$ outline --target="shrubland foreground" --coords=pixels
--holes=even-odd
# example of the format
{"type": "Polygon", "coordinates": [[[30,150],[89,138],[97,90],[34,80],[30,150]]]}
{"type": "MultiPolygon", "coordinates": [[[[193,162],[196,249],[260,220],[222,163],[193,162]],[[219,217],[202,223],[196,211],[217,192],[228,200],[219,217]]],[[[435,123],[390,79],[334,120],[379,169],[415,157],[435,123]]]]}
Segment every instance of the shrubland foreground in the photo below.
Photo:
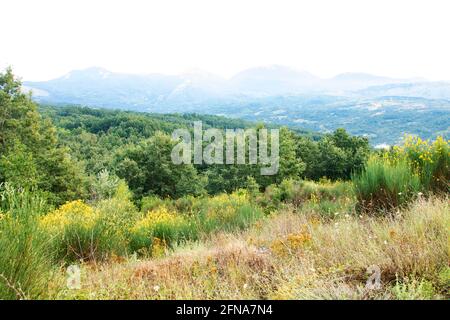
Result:
{"type": "Polygon", "coordinates": [[[13,202],[0,222],[1,227],[0,240],[4,253],[0,259],[3,281],[0,292],[3,298],[84,299],[444,299],[449,297],[450,270],[448,263],[450,212],[448,197],[442,196],[418,197],[407,206],[383,215],[358,214],[355,210],[355,198],[350,194],[341,194],[334,200],[333,192],[346,192],[343,183],[326,183],[328,190],[322,190],[321,184],[307,183],[301,187],[292,182],[288,188],[292,193],[281,202],[276,210],[255,203],[270,202],[286,191],[278,187],[264,194],[252,195],[244,190],[207,199],[160,200],[149,202],[146,213],[137,211],[120,191],[110,199],[89,206],[80,201],[70,202],[47,214],[39,214],[39,201],[26,193],[10,195],[15,191],[4,191],[3,196],[13,202]],[[81,270],[81,288],[68,288],[66,269],[70,264],[77,264],[81,270]],[[381,287],[373,289],[366,287],[369,277],[368,268],[375,266],[380,270],[381,287]],[[303,193],[306,188],[311,188],[307,196],[303,193]]]}
{"type": "Polygon", "coordinates": [[[63,290],[54,293],[59,298],[104,299],[431,299],[448,298],[449,273],[448,262],[448,230],[450,219],[448,201],[436,199],[417,200],[408,210],[402,211],[396,219],[350,216],[343,216],[332,220],[322,218],[313,211],[302,212],[291,208],[285,208],[281,212],[267,216],[244,232],[221,232],[201,241],[178,246],[165,256],[151,259],[137,259],[132,257],[109,263],[97,263],[84,264],[82,268],[82,290],[63,290]],[[367,266],[376,265],[381,269],[382,285],[380,289],[366,289],[366,282],[370,274],[366,274],[367,266]]]}
{"type": "Polygon", "coordinates": [[[423,141],[417,137],[406,137],[402,145],[383,151],[371,150],[366,138],[352,136],[340,129],[331,134],[317,136],[284,128],[280,129],[280,169],[276,176],[260,176],[258,166],[240,165],[174,165],[170,160],[170,151],[175,143],[167,133],[178,127],[191,128],[194,119],[222,129],[232,126],[262,126],[218,117],[191,115],[149,115],[71,107],[67,108],[42,107],[41,114],[28,95],[22,93],[19,83],[8,69],[0,78],[0,224],[0,299],[248,299],[449,299],[450,157],[449,141],[439,136],[433,141],[423,141]],[[67,280],[78,267],[81,271],[81,283],[68,286],[67,280]]]}

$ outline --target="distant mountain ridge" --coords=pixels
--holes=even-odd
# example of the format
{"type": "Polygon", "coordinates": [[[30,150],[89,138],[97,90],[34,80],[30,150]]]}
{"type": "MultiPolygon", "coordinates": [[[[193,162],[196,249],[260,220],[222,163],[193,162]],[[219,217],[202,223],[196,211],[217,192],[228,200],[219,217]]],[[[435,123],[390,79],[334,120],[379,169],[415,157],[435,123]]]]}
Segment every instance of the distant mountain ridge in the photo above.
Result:
{"type": "Polygon", "coordinates": [[[34,99],[39,102],[49,104],[70,104],[148,112],[169,113],[193,113],[220,115],[255,121],[262,121],[288,125],[321,132],[328,132],[339,127],[347,128],[352,134],[365,135],[369,137],[374,145],[397,144],[405,133],[420,135],[424,138],[434,138],[438,133],[448,138],[450,131],[450,82],[435,82],[413,79],[395,79],[362,73],[344,73],[328,79],[322,79],[306,72],[283,66],[276,65],[266,67],[258,67],[245,70],[228,79],[204,72],[196,71],[179,75],[149,74],[128,74],[111,72],[102,68],[90,68],[83,70],[76,70],[56,79],[40,82],[24,82],[25,90],[32,90],[34,99]]]}
{"type": "Polygon", "coordinates": [[[235,92],[255,96],[264,96],[271,95],[303,93],[314,91],[317,87],[321,80],[317,77],[307,72],[296,70],[285,66],[273,65],[274,66],[262,67],[258,67],[245,70],[237,74],[230,79],[230,83],[235,92]]]}
{"type": "Polygon", "coordinates": [[[429,99],[435,99],[450,100],[450,82],[438,81],[440,82],[426,82],[404,83],[387,84],[379,86],[374,86],[363,89],[358,92],[360,95],[368,97],[392,96],[411,97],[417,97],[429,99]]]}
{"type": "Polygon", "coordinates": [[[304,71],[300,71],[284,66],[274,65],[272,66],[251,68],[238,73],[230,79],[225,79],[211,74],[197,72],[179,75],[148,74],[144,75],[134,74],[114,73],[102,68],[95,67],[82,70],[76,70],[56,79],[40,82],[24,82],[25,88],[34,89],[38,100],[60,103],[76,103],[92,105],[101,105],[122,106],[133,105],[148,108],[155,103],[184,101],[197,102],[212,99],[231,99],[244,96],[253,97],[263,97],[285,95],[325,94],[329,95],[386,96],[394,95],[432,99],[450,99],[450,82],[418,82],[412,79],[396,79],[362,73],[344,73],[328,79],[322,79],[304,71]]]}

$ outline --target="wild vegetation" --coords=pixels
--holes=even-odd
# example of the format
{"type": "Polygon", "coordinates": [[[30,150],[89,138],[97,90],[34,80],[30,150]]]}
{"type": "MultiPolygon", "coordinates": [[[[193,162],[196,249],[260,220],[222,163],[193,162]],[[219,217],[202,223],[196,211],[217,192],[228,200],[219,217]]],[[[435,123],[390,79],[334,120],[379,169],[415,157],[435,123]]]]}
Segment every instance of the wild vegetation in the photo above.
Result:
{"type": "Polygon", "coordinates": [[[276,176],[260,176],[258,166],[242,165],[173,165],[169,154],[175,142],[169,135],[176,128],[192,129],[193,120],[202,120],[205,125],[220,128],[260,128],[264,125],[217,117],[194,115],[156,115],[73,107],[36,106],[28,95],[22,93],[20,81],[8,70],[0,75],[0,247],[0,298],[7,299],[174,299],[251,299],[436,299],[449,297],[448,232],[450,226],[449,193],[450,143],[439,136],[435,141],[423,141],[416,137],[407,137],[403,145],[381,152],[372,151],[366,138],[351,136],[341,129],[327,135],[317,135],[280,128],[280,170],[276,176]],[[81,266],[81,290],[66,287],[66,269],[73,264],[81,266]],[[381,271],[381,286],[373,289],[367,287],[368,269],[374,266],[381,271]]]}

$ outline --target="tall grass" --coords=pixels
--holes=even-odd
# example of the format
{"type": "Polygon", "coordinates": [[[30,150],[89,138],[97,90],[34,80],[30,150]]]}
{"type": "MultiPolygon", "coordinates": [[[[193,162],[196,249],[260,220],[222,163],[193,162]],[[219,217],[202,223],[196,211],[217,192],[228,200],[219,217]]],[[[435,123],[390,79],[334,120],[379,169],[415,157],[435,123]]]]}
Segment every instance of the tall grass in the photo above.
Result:
{"type": "Polygon", "coordinates": [[[440,193],[445,194],[450,192],[450,151],[449,142],[439,136],[434,142],[424,141],[417,137],[406,137],[403,145],[395,147],[381,156],[374,155],[370,157],[362,173],[358,173],[352,176],[359,208],[365,211],[373,211],[388,210],[406,205],[420,193],[425,193],[429,195],[433,193],[440,193]]]}
{"type": "Polygon", "coordinates": [[[45,202],[38,196],[26,191],[12,189],[6,185],[1,188],[0,231],[0,299],[25,299],[46,298],[49,281],[52,275],[52,252],[48,240],[38,227],[38,218],[46,209],[45,202]]]}
{"type": "Polygon", "coordinates": [[[411,167],[406,159],[401,159],[397,161],[391,161],[385,158],[377,156],[372,156],[368,161],[363,172],[352,177],[359,208],[364,211],[377,212],[384,210],[390,210],[397,208],[406,204],[416,197],[421,190],[421,185],[419,176],[413,172],[411,167]]]}

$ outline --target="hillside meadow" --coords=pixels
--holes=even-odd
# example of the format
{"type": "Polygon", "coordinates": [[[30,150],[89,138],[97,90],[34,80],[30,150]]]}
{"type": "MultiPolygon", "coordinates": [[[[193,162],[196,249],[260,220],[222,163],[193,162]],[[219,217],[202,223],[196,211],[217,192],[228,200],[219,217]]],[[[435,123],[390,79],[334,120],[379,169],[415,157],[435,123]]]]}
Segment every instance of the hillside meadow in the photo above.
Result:
{"type": "Polygon", "coordinates": [[[449,256],[450,141],[440,136],[432,141],[406,135],[402,145],[379,151],[371,149],[367,138],[349,135],[344,129],[322,135],[280,127],[280,169],[275,176],[260,176],[260,166],[240,165],[174,165],[170,159],[170,152],[176,143],[169,135],[176,128],[192,129],[193,121],[201,120],[207,127],[264,129],[265,125],[218,117],[197,115],[153,115],[77,107],[37,106],[21,89],[21,84],[9,69],[0,74],[0,187],[0,299],[448,299],[450,279],[449,256]],[[78,286],[67,286],[74,269],[81,271],[78,286]]]}

